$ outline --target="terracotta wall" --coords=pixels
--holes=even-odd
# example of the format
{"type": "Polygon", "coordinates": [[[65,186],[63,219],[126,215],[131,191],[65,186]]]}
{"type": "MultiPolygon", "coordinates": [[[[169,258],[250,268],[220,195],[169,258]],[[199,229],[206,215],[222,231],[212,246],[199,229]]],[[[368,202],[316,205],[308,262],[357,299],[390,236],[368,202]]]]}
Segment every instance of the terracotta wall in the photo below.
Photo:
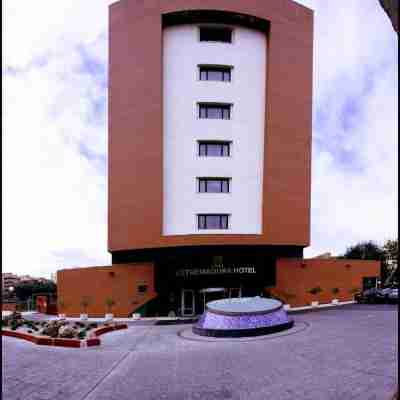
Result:
{"type": "Polygon", "coordinates": [[[2,311],[16,311],[17,306],[16,303],[2,303],[2,311]]]}
{"type": "Polygon", "coordinates": [[[116,302],[111,311],[115,316],[126,317],[136,309],[157,295],[154,290],[154,273],[153,264],[149,263],[141,263],[139,264],[120,264],[111,266],[68,269],[61,270],[57,272],[57,288],[58,300],[62,299],[65,304],[64,308],[58,307],[60,313],[64,313],[68,316],[76,317],[84,312],[80,303],[83,297],[87,297],[91,300],[87,310],[89,317],[103,317],[108,311],[107,307],[105,303],[107,297],[111,297],[116,302]],[[138,285],[145,284],[148,286],[147,293],[142,294],[138,292],[138,285]]]}
{"type": "Polygon", "coordinates": [[[135,249],[185,245],[244,244],[309,245],[310,237],[311,128],[312,120],[313,30],[313,12],[291,0],[157,0],[147,1],[121,0],[110,5],[109,22],[109,169],[108,248],[110,252],[135,249]],[[163,207],[163,166],[162,15],[182,10],[212,10],[256,16],[268,22],[266,87],[263,198],[263,230],[261,235],[162,235],[163,207]]]}
{"type": "Polygon", "coordinates": [[[362,289],[362,281],[363,277],[378,277],[380,274],[380,261],[353,260],[333,259],[278,259],[277,263],[276,278],[276,286],[269,289],[272,294],[280,298],[292,306],[300,306],[309,305],[313,301],[319,301],[320,304],[325,303],[330,303],[333,298],[337,298],[340,301],[349,301],[353,299],[354,293],[351,292],[357,289],[362,289]],[[309,290],[318,286],[323,290],[319,294],[315,295],[308,293],[309,290]],[[338,294],[334,295],[331,290],[334,288],[339,288],[338,294]]]}

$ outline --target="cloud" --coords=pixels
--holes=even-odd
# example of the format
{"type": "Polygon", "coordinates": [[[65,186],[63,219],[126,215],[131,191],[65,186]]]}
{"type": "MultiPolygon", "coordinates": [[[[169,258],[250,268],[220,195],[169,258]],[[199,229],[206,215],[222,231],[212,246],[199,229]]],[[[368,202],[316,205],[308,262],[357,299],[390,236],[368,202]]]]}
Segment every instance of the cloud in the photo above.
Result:
{"type": "Polygon", "coordinates": [[[329,251],[338,254],[343,253],[347,247],[363,240],[374,240],[381,244],[385,239],[397,237],[397,169],[398,156],[397,151],[398,130],[397,107],[398,98],[397,37],[379,4],[373,0],[353,0],[345,2],[300,1],[314,10],[314,99],[312,181],[311,246],[305,250],[306,257],[329,251]]]}
{"type": "MultiPolygon", "coordinates": [[[[108,6],[112,0],[58,1],[42,0],[39,7],[32,2],[14,0],[3,3],[3,223],[3,270],[17,273],[48,276],[58,269],[67,267],[110,264],[110,257],[107,251],[107,185],[106,172],[107,114],[108,6]]],[[[360,240],[382,240],[397,236],[397,111],[397,38],[385,13],[375,0],[324,1],[298,0],[315,11],[313,160],[311,247],[304,252],[309,256],[328,251],[339,253],[360,240]]]]}
{"type": "Polygon", "coordinates": [[[16,1],[3,6],[6,13],[3,76],[3,98],[5,106],[3,112],[3,270],[18,273],[28,273],[48,276],[61,267],[110,264],[110,257],[107,252],[107,189],[106,185],[107,101],[107,2],[44,2],[40,8],[28,2],[16,1]]]}

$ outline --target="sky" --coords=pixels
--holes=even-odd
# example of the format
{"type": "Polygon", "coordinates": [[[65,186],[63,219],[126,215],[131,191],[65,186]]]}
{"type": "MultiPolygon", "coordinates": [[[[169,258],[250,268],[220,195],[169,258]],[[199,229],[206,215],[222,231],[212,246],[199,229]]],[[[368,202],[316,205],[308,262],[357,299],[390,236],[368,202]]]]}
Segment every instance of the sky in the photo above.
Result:
{"type": "MultiPolygon", "coordinates": [[[[3,272],[49,277],[61,268],[111,264],[111,258],[107,251],[107,104],[108,6],[112,0],[41,0],[39,8],[35,2],[23,0],[3,1],[3,49],[2,202],[3,272]]],[[[376,0],[297,0],[314,11],[314,38],[311,245],[305,251],[305,258],[328,252],[338,255],[359,241],[372,240],[381,245],[387,239],[397,238],[398,172],[398,78],[397,37],[388,18],[376,0]]]]}

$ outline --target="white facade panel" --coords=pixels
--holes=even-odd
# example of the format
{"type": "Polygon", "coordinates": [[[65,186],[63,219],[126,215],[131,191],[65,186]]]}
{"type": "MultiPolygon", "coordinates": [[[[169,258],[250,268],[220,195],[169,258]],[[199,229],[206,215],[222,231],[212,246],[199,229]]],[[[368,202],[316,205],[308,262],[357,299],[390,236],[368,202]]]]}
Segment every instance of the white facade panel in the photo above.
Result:
{"type": "Polygon", "coordinates": [[[262,226],[262,192],[265,109],[266,38],[264,33],[241,27],[233,27],[233,43],[199,42],[198,25],[184,25],[165,28],[163,32],[163,98],[164,104],[163,135],[163,157],[164,161],[163,182],[163,235],[200,234],[261,234],[262,226]],[[198,102],[232,103],[231,120],[199,119],[197,108],[198,102]],[[198,64],[229,65],[233,67],[231,82],[199,81],[198,64]],[[199,140],[226,140],[232,142],[230,157],[199,157],[197,145],[199,140]],[[197,193],[196,177],[231,177],[231,193],[197,193]],[[222,214],[230,214],[229,230],[198,230],[196,215],[201,213],[222,214]]]}

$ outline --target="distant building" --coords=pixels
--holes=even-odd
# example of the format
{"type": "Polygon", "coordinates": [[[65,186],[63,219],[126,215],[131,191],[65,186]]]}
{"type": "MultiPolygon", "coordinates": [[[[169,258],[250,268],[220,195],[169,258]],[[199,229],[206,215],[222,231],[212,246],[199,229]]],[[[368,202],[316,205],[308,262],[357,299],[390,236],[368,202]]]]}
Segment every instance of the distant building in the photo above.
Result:
{"type": "Polygon", "coordinates": [[[325,252],[327,253],[324,253],[314,257],[312,258],[319,259],[327,259],[334,258],[330,252],[325,252]]]}
{"type": "Polygon", "coordinates": [[[10,287],[14,287],[19,281],[19,277],[16,275],[12,273],[2,273],[2,291],[8,291],[10,287]]]}

